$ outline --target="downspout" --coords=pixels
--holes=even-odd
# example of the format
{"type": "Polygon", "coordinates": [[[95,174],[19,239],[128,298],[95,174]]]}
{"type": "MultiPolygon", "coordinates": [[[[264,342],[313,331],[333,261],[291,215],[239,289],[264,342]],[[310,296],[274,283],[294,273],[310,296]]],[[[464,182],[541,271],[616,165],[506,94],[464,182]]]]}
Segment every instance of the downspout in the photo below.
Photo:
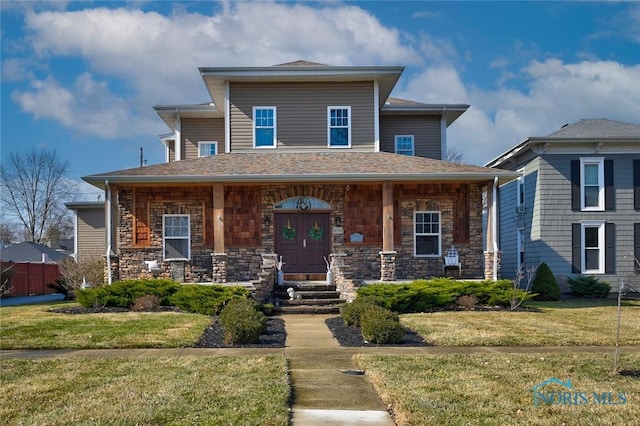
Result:
{"type": "Polygon", "coordinates": [[[110,185],[108,180],[105,180],[105,198],[106,220],[107,246],[106,250],[107,270],[107,277],[108,285],[112,285],[111,255],[112,247],[112,222],[111,199],[112,198],[110,185]]]}
{"type": "Polygon", "coordinates": [[[494,177],[493,187],[492,208],[493,212],[492,217],[492,226],[493,252],[493,280],[497,282],[498,276],[498,243],[497,220],[497,198],[498,176],[494,177]]]}

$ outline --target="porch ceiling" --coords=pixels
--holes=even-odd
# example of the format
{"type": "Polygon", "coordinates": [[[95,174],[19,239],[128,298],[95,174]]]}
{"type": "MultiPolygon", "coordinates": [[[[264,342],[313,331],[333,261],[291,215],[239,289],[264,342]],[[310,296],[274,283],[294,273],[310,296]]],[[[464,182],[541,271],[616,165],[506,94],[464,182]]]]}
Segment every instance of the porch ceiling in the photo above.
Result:
{"type": "Polygon", "coordinates": [[[97,174],[83,177],[86,182],[102,188],[107,180],[112,183],[131,184],[209,183],[317,182],[399,181],[410,182],[461,181],[488,181],[498,177],[501,183],[514,179],[519,175],[514,172],[424,158],[407,156],[383,152],[354,152],[336,151],[334,152],[294,153],[261,152],[257,153],[230,153],[97,174]]]}

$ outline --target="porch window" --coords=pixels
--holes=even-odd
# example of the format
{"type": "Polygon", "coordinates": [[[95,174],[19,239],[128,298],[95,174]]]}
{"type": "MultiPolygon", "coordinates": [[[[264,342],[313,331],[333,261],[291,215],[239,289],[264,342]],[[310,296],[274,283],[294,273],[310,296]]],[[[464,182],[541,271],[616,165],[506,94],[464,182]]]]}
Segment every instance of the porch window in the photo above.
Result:
{"type": "Polygon", "coordinates": [[[217,142],[213,141],[202,141],[198,142],[198,155],[199,157],[203,157],[217,155],[217,142]]]}
{"type": "Polygon", "coordinates": [[[254,148],[272,148],[276,147],[276,142],[277,138],[276,131],[276,107],[253,107],[254,127],[254,148]]]}
{"type": "Polygon", "coordinates": [[[406,155],[410,156],[414,156],[414,135],[395,135],[395,153],[398,154],[406,155]]]}
{"type": "Polygon", "coordinates": [[[165,260],[186,260],[190,258],[190,215],[168,214],[163,216],[163,251],[165,260]]]}
{"type": "Polygon", "coordinates": [[[441,250],[441,225],[440,221],[441,215],[439,211],[417,211],[414,215],[415,233],[414,231],[415,252],[415,256],[440,256],[441,250]]]}
{"type": "Polygon", "coordinates": [[[351,148],[351,106],[329,106],[327,110],[328,131],[328,147],[351,148]]]}

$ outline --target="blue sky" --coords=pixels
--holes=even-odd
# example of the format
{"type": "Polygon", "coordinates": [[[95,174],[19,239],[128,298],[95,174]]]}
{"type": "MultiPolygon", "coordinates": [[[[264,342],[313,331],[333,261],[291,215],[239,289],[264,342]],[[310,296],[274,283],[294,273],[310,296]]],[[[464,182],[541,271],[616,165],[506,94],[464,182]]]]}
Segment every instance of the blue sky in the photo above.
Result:
{"type": "MultiPolygon", "coordinates": [[[[438,103],[469,103],[472,107],[448,129],[448,142],[464,152],[467,161],[481,165],[529,136],[542,136],[581,118],[605,118],[640,124],[640,2],[472,2],[386,1],[254,2],[110,1],[2,2],[1,155],[38,148],[56,149],[60,158],[69,161],[69,178],[80,182],[80,176],[138,166],[140,146],[149,164],[164,162],[164,151],[158,137],[169,130],[152,109],[152,105],[209,102],[197,66],[266,66],[302,59],[334,65],[403,65],[407,68],[392,95],[416,101],[438,103]]],[[[83,183],[80,187],[88,199],[95,199],[99,191],[83,183]]]]}

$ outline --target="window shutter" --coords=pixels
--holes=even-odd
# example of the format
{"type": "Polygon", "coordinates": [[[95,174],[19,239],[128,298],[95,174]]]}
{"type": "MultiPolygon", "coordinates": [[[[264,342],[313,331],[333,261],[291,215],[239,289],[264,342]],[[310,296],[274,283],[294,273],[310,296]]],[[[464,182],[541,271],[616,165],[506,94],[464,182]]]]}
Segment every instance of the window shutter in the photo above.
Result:
{"type": "Polygon", "coordinates": [[[615,274],[615,223],[605,223],[605,274],[615,274]]]}
{"type": "Polygon", "coordinates": [[[634,223],[634,257],[635,255],[634,264],[634,270],[636,274],[640,274],[640,223],[634,223]]]}
{"type": "Polygon", "coordinates": [[[572,273],[577,274],[581,273],[581,225],[578,223],[574,223],[572,226],[572,273]]]}
{"type": "Polygon", "coordinates": [[[571,203],[573,211],[581,211],[580,188],[580,160],[571,160],[571,203]]]}
{"type": "Polygon", "coordinates": [[[605,160],[604,163],[605,197],[605,210],[609,211],[615,209],[615,200],[614,177],[614,171],[613,160],[605,160]]]}
{"type": "Polygon", "coordinates": [[[640,210],[640,160],[633,160],[633,176],[634,188],[634,210],[640,210]]]}

